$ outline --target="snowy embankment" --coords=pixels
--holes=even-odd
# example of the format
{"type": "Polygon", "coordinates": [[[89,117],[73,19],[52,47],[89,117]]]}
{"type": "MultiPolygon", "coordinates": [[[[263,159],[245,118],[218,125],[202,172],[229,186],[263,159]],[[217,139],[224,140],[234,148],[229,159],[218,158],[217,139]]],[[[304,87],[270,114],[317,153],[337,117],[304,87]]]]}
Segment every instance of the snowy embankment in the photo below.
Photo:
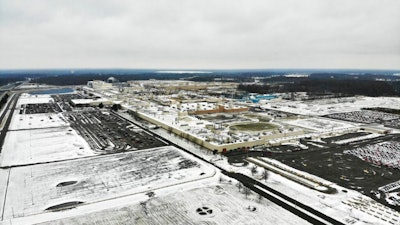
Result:
{"type": "Polygon", "coordinates": [[[372,134],[371,134],[363,136],[352,138],[341,140],[333,142],[334,143],[340,145],[347,144],[353,142],[364,140],[370,139],[382,136],[383,135],[374,133],[372,134]]]}

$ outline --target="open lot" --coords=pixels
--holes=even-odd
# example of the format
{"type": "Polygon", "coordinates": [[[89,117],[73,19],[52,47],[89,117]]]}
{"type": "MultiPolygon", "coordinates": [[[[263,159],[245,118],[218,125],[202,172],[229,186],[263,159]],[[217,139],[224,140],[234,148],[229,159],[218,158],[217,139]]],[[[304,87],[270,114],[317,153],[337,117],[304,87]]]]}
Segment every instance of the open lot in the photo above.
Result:
{"type": "Polygon", "coordinates": [[[74,130],[69,127],[54,127],[56,128],[36,129],[10,131],[7,133],[0,158],[0,163],[1,167],[39,163],[63,160],[95,155],[97,153],[93,151],[85,140],[74,130]]]}
{"type": "Polygon", "coordinates": [[[11,122],[9,128],[10,131],[20,130],[39,129],[49,128],[62,127],[69,127],[69,124],[61,113],[55,114],[57,113],[27,114],[19,114],[18,111],[15,111],[11,122]]]}
{"type": "Polygon", "coordinates": [[[1,202],[5,201],[4,213],[4,219],[9,219],[48,212],[61,209],[65,207],[74,207],[142,192],[147,192],[151,190],[214,176],[215,172],[213,168],[185,153],[173,147],[164,147],[143,151],[139,151],[101,156],[55,163],[11,168],[7,195],[5,200],[0,195],[1,202]]]}

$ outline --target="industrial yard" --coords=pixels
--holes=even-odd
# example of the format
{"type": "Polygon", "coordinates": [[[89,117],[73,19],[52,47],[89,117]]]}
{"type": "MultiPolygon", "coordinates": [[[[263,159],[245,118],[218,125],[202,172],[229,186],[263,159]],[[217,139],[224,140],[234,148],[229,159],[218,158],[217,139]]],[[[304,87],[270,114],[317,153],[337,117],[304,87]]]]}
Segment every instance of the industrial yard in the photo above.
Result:
{"type": "MultiPolygon", "coordinates": [[[[144,224],[177,224],[213,224],[230,223],[253,224],[277,223],[294,224],[314,223],[308,214],[322,215],[323,220],[330,220],[353,224],[364,224],[363,217],[378,224],[395,224],[399,220],[398,209],[399,178],[397,145],[399,137],[395,126],[390,126],[399,117],[395,114],[372,111],[357,111],[338,113],[333,110],[335,103],[324,103],[331,113],[321,110],[318,116],[311,115],[306,106],[284,108],[278,97],[258,103],[261,107],[255,107],[253,103],[247,103],[214,99],[207,101],[205,97],[196,96],[193,104],[187,96],[183,102],[172,95],[153,96],[151,101],[144,101],[148,97],[126,91],[122,93],[108,89],[97,90],[84,87],[82,91],[70,94],[34,95],[22,94],[15,104],[0,157],[2,192],[2,224],[25,224],[28,220],[40,224],[66,224],[85,223],[94,224],[115,223],[128,224],[132,221],[144,224]],[[292,206],[304,201],[307,213],[301,212],[291,213],[292,206]],[[278,204],[268,191],[281,195],[282,189],[286,200],[278,204]],[[388,212],[378,216],[374,210],[379,208],[388,212]],[[348,216],[348,210],[354,210],[354,216],[348,216]],[[252,178],[257,184],[247,183],[252,178]],[[358,204],[364,204],[365,208],[359,208],[358,204]]],[[[367,104],[364,100],[350,99],[341,102],[351,102],[358,107],[375,107],[373,100],[367,104]]]]}

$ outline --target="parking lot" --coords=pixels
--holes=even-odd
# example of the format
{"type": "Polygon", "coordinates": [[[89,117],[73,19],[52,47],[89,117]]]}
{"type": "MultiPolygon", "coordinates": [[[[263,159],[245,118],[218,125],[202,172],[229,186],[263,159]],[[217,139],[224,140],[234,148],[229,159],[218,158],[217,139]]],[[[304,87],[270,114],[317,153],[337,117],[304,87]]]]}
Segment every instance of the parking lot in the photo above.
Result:
{"type": "Polygon", "coordinates": [[[89,144],[93,150],[100,151],[105,153],[144,149],[165,146],[166,144],[156,137],[113,113],[109,111],[103,111],[96,109],[76,112],[69,112],[65,115],[72,127],[79,132],[89,144]]]}
{"type": "Polygon", "coordinates": [[[61,108],[55,103],[42,103],[38,104],[25,104],[21,105],[20,114],[29,114],[48,113],[55,113],[62,112],[61,108]]]}
{"type": "Polygon", "coordinates": [[[373,123],[377,123],[382,124],[388,127],[396,128],[400,128],[400,115],[389,113],[374,111],[367,110],[363,110],[361,111],[357,111],[351,112],[341,113],[326,115],[326,117],[336,119],[348,121],[353,122],[369,124],[373,123]]]}
{"type": "Polygon", "coordinates": [[[52,98],[59,104],[63,111],[72,111],[72,107],[71,107],[70,103],[72,99],[81,99],[86,98],[86,97],[79,94],[64,94],[60,95],[51,95],[52,98]]]}
{"type": "Polygon", "coordinates": [[[359,133],[352,133],[330,138],[323,139],[324,143],[318,142],[318,146],[312,144],[316,142],[308,141],[301,141],[309,148],[306,150],[301,150],[294,146],[281,146],[256,149],[259,151],[254,151],[246,152],[242,151],[230,152],[227,155],[231,164],[237,165],[248,157],[266,157],[275,159],[292,167],[312,174],[338,184],[341,186],[361,192],[375,199],[379,202],[396,210],[400,210],[400,206],[391,206],[384,200],[385,193],[378,191],[380,187],[399,180],[400,174],[400,170],[393,167],[377,164],[364,160],[353,154],[345,154],[349,152],[359,149],[377,148],[377,144],[385,142],[388,143],[397,143],[400,139],[400,135],[387,135],[372,139],[359,141],[344,145],[339,145],[334,143],[335,141],[362,136],[369,133],[361,132],[359,133]],[[378,192],[381,196],[379,200],[377,196],[378,192]]]}

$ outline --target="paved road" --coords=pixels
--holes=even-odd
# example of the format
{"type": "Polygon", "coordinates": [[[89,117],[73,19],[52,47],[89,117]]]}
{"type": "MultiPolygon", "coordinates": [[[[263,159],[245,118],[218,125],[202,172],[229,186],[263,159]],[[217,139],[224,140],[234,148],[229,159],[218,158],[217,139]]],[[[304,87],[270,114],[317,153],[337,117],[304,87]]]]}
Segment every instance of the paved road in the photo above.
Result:
{"type": "Polygon", "coordinates": [[[10,111],[9,115],[6,121],[0,134],[0,153],[1,153],[4,142],[5,137],[9,127],[14,111],[15,108],[19,97],[19,94],[14,94],[6,106],[6,107],[2,116],[1,114],[0,122],[2,122],[9,109],[10,111]],[[10,108],[11,105],[11,110],[10,108]]]}
{"type": "Polygon", "coordinates": [[[221,171],[226,175],[239,181],[245,186],[255,192],[259,194],[278,205],[282,207],[313,224],[344,224],[320,212],[315,210],[310,207],[299,202],[283,194],[252,178],[245,175],[238,173],[234,173],[225,171],[221,171]],[[261,189],[257,187],[263,188],[261,189]]]}

